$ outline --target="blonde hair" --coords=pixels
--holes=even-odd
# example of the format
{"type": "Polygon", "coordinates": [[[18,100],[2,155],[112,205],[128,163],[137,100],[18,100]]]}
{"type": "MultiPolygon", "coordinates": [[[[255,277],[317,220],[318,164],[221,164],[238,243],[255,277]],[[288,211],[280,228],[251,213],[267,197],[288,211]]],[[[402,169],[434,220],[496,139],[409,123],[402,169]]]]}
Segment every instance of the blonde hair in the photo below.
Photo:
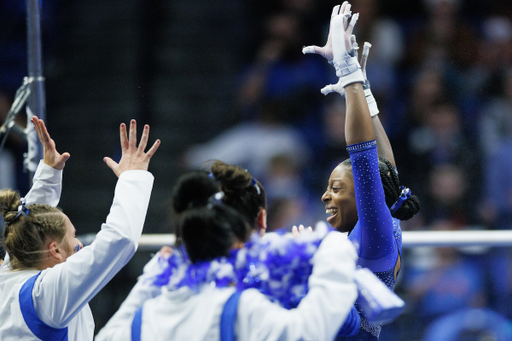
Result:
{"type": "Polygon", "coordinates": [[[29,211],[28,216],[18,214],[18,206],[21,205],[20,196],[18,192],[8,189],[0,191],[0,210],[3,214],[6,225],[3,235],[3,243],[9,255],[12,269],[18,270],[22,269],[37,268],[41,265],[43,259],[42,255],[47,252],[45,245],[49,238],[60,241],[60,246],[66,247],[66,251],[70,251],[68,245],[63,245],[64,239],[66,233],[65,222],[65,217],[60,209],[43,204],[33,204],[26,207],[29,211]]]}

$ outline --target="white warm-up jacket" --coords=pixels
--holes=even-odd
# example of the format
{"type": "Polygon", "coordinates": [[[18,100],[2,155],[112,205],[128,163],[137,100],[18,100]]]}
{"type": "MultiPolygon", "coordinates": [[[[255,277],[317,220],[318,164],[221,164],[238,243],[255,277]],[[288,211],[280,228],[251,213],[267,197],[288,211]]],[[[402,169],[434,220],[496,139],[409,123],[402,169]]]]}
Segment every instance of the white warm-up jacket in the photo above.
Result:
{"type": "MultiPolygon", "coordinates": [[[[136,251],[148,208],[154,178],[149,172],[139,170],[123,171],[116,185],[113,203],[109,214],[92,244],[85,247],[62,263],[44,270],[11,270],[7,254],[5,263],[0,267],[0,341],[35,340],[51,341],[66,340],[72,341],[93,340],[94,330],[94,322],[88,303],[131,258],[136,251]]],[[[40,162],[34,177],[33,187],[26,197],[27,204],[42,203],[57,206],[60,197],[62,173],[40,162]]]]}
{"type": "MultiPolygon", "coordinates": [[[[354,247],[343,234],[333,231],[325,237],[313,258],[313,272],[309,279],[309,292],[302,300],[297,308],[288,310],[270,301],[256,289],[247,289],[241,294],[238,306],[234,330],[238,340],[250,341],[263,340],[267,341],[278,340],[333,340],[347,316],[357,297],[357,290],[354,281],[355,263],[357,256],[354,247]]],[[[185,340],[189,341],[220,340],[220,321],[223,308],[227,300],[235,291],[234,287],[217,288],[205,283],[197,293],[185,286],[173,291],[145,284],[140,279],[119,310],[97,335],[95,341],[132,341],[131,327],[135,312],[142,306],[141,341],[185,340]]]]}

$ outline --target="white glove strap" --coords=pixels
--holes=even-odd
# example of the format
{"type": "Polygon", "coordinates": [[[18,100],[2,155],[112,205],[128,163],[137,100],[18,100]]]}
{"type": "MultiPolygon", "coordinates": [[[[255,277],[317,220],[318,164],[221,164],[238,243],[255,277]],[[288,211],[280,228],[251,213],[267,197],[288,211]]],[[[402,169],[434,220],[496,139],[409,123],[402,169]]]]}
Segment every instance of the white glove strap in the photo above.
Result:
{"type": "MultiPolygon", "coordinates": [[[[356,71],[361,69],[361,68],[358,61],[356,56],[352,57],[347,53],[345,53],[342,57],[337,60],[334,60],[333,63],[334,66],[336,71],[336,74],[339,78],[350,75],[352,73],[356,72],[356,71]]],[[[364,83],[364,78],[363,81],[364,83]]]]}
{"type": "Polygon", "coordinates": [[[347,86],[348,85],[359,82],[364,84],[364,76],[361,69],[359,68],[358,70],[346,76],[340,77],[339,79],[339,83],[343,88],[347,86]]]}
{"type": "Polygon", "coordinates": [[[346,52],[343,57],[334,61],[333,64],[336,70],[336,74],[339,78],[339,84],[344,87],[350,84],[358,82],[364,83],[365,79],[358,61],[356,56],[352,56],[346,52]]]}
{"type": "Polygon", "coordinates": [[[372,117],[373,117],[379,114],[379,112],[376,101],[370,89],[365,89],[364,92],[369,108],[369,109],[371,116],[372,117]]]}

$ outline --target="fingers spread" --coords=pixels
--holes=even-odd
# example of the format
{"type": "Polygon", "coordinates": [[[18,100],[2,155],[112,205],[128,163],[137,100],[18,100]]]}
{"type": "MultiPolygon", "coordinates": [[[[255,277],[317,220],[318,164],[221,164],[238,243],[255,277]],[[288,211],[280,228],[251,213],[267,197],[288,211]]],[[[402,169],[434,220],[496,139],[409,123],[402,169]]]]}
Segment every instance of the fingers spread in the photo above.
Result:
{"type": "Polygon", "coordinates": [[[307,47],[303,47],[302,52],[304,54],[312,53],[315,54],[319,54],[321,50],[321,48],[317,46],[305,46],[307,47]]]}
{"type": "Polygon", "coordinates": [[[115,168],[116,168],[118,164],[113,160],[109,157],[104,157],[103,160],[107,165],[110,168],[115,172],[115,168]]]}
{"type": "Polygon", "coordinates": [[[358,45],[357,41],[356,40],[356,36],[352,34],[350,38],[351,39],[351,43],[352,47],[353,48],[357,50],[359,48],[358,45]]]}
{"type": "MultiPolygon", "coordinates": [[[[340,5],[336,5],[333,9],[332,14],[331,16],[333,17],[339,14],[340,12],[341,5],[340,7],[340,5]]],[[[346,4],[348,2],[344,2],[342,6],[346,4]]]]}
{"type": "Polygon", "coordinates": [[[126,125],[123,123],[121,123],[120,128],[120,140],[121,148],[124,150],[128,148],[128,142],[127,138],[126,125]]]}
{"type": "Polygon", "coordinates": [[[35,129],[36,133],[41,141],[42,143],[42,136],[41,129],[39,124],[38,119],[37,117],[33,116],[31,120],[34,126],[34,131],[35,129]]]}
{"type": "Polygon", "coordinates": [[[45,126],[44,121],[35,116],[33,116],[31,120],[34,126],[34,128],[39,139],[43,145],[43,146],[47,147],[51,139],[51,138],[45,126]]]}
{"type": "Polygon", "coordinates": [[[149,133],[149,125],[146,124],[144,127],[141,139],[138,147],[139,151],[140,151],[143,153],[147,145],[149,133]]]}
{"type": "Polygon", "coordinates": [[[344,15],[348,15],[350,18],[351,10],[351,4],[346,1],[345,3],[344,1],[345,6],[343,10],[342,8],[342,14],[344,15]]]}
{"type": "Polygon", "coordinates": [[[320,90],[323,95],[326,95],[334,91],[332,85],[328,85],[326,86],[320,90]]]}
{"type": "Polygon", "coordinates": [[[366,79],[366,65],[369,53],[370,47],[371,49],[371,45],[369,42],[365,42],[363,48],[360,64],[362,72],[366,79]]]}
{"type": "Polygon", "coordinates": [[[295,238],[299,237],[300,235],[298,231],[297,226],[293,226],[292,229],[292,233],[295,238]]]}
{"type": "Polygon", "coordinates": [[[146,159],[151,159],[154,154],[159,147],[161,142],[160,140],[156,140],[152,147],[150,148],[146,154],[146,159]]]}
{"type": "Polygon", "coordinates": [[[136,149],[137,133],[136,121],[133,118],[130,123],[129,138],[129,148],[133,148],[134,150],[136,149]]]}
{"type": "Polygon", "coordinates": [[[355,25],[359,17],[359,13],[355,13],[352,17],[349,24],[347,28],[347,34],[351,35],[353,31],[355,25]]]}

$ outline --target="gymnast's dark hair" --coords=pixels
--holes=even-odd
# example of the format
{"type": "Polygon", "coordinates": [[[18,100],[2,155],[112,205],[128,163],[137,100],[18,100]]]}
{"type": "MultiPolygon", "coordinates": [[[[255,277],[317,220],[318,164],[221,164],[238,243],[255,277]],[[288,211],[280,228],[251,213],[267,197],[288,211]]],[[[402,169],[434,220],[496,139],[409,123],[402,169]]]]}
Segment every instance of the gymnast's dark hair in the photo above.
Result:
{"type": "Polygon", "coordinates": [[[254,227],[261,209],[266,209],[266,193],[264,187],[258,180],[254,179],[248,171],[236,165],[228,164],[221,161],[215,161],[211,167],[211,172],[214,178],[219,182],[221,190],[226,194],[223,200],[225,204],[234,208],[245,216],[248,222],[254,227]]]}
{"type": "MultiPolygon", "coordinates": [[[[400,196],[402,191],[398,175],[395,169],[389,161],[379,156],[379,171],[384,190],[386,203],[389,208],[395,203],[400,196]]],[[[420,209],[420,203],[418,197],[412,194],[411,197],[404,201],[400,207],[392,214],[393,217],[402,220],[407,220],[413,217],[420,209]]],[[[351,168],[351,163],[350,159],[347,159],[340,164],[351,168]]]]}
{"type": "Polygon", "coordinates": [[[215,200],[214,195],[220,191],[219,184],[204,171],[195,171],[181,176],[172,191],[173,207],[178,216],[177,235],[177,245],[184,244],[191,261],[208,260],[222,256],[228,256],[233,244],[237,239],[243,243],[249,238],[250,228],[244,217],[235,210],[215,200]]]}

